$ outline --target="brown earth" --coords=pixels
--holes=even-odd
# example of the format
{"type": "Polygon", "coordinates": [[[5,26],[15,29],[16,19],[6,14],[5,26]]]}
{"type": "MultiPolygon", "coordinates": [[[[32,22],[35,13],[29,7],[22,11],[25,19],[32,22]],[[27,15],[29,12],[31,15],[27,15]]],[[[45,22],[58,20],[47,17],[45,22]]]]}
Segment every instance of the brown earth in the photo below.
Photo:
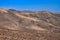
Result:
{"type": "MultiPolygon", "coordinates": [[[[8,10],[0,9],[0,40],[60,40],[60,16],[58,16],[58,14],[53,14],[55,13],[45,11],[37,12],[30,12],[32,13],[28,12],[21,12],[10,10],[8,10]]],[[[59,15],[60,15],[60,14],[59,14],[59,15]]]]}

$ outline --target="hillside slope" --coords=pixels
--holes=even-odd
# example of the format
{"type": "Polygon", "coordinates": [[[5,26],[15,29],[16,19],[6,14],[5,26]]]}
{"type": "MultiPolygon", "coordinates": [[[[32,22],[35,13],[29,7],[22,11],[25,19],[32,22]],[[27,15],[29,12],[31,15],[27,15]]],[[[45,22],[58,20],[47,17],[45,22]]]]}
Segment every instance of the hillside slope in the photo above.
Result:
{"type": "Polygon", "coordinates": [[[8,10],[0,9],[0,40],[60,40],[59,36],[60,38],[60,18],[59,20],[60,17],[55,14],[51,12],[42,11],[40,12],[27,12],[23,13],[25,12],[21,12],[14,10],[8,10]]]}

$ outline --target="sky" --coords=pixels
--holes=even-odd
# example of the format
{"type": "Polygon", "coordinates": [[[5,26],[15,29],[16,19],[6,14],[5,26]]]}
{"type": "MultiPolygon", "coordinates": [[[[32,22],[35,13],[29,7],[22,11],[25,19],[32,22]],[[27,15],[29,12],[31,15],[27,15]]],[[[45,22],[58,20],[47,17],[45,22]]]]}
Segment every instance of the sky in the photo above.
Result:
{"type": "Polygon", "coordinates": [[[22,11],[24,10],[35,11],[45,11],[43,10],[54,12],[60,12],[60,0],[0,0],[0,8],[9,9],[14,9],[22,11]]]}

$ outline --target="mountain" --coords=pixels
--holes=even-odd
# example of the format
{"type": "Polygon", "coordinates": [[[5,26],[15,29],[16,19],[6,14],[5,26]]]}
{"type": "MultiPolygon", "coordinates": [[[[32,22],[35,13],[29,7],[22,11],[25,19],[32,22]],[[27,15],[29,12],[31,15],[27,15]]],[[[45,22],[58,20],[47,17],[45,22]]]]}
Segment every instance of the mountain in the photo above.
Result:
{"type": "Polygon", "coordinates": [[[0,7],[0,40],[60,40],[59,36],[60,38],[60,14],[56,14],[51,12],[45,11],[36,12],[32,12],[28,11],[28,12],[19,11],[14,9],[8,9],[10,10],[1,9],[0,7]],[[59,15],[59,16],[58,17],[58,15],[59,15]]]}

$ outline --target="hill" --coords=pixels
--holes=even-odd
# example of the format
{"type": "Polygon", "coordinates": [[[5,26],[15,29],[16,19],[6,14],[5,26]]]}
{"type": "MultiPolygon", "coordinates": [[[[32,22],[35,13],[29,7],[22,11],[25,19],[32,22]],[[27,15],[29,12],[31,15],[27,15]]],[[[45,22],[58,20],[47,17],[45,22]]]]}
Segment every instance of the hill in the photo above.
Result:
{"type": "Polygon", "coordinates": [[[29,12],[31,11],[27,12],[28,11],[25,12],[21,11],[23,12],[12,9],[8,10],[0,9],[0,40],[60,40],[59,36],[60,38],[60,16],[57,15],[60,15],[60,14],[56,14],[51,12],[46,11],[36,12],[29,12]]]}

